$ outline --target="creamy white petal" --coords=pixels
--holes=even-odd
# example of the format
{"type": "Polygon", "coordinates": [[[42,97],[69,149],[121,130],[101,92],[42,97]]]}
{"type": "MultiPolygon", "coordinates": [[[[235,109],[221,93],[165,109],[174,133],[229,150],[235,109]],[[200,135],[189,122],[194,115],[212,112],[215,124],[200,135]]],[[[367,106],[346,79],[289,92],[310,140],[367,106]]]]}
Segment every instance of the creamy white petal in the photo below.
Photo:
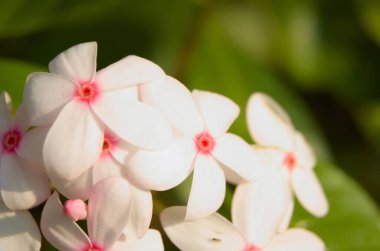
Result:
{"type": "Polygon", "coordinates": [[[100,154],[101,148],[103,141],[103,133],[92,113],[85,105],[74,100],[67,104],[58,117],[52,126],[47,136],[43,149],[43,156],[46,167],[50,176],[55,175],[57,179],[74,179],[93,165],[100,154]]]}
{"type": "Polygon", "coordinates": [[[2,92],[0,96],[0,134],[4,133],[5,131],[9,129],[11,125],[10,108],[11,105],[10,98],[9,94],[6,92],[2,92]]]}
{"type": "Polygon", "coordinates": [[[241,184],[238,186],[234,194],[232,205],[232,220],[234,224],[240,231],[249,243],[259,247],[263,247],[267,245],[276,233],[286,213],[288,203],[290,199],[290,192],[288,188],[289,186],[286,178],[280,170],[269,172],[258,180],[253,182],[241,184]]]}
{"type": "Polygon", "coordinates": [[[58,178],[54,175],[50,175],[50,179],[53,185],[61,194],[70,199],[77,199],[86,200],[89,198],[93,185],[92,168],[89,168],[89,169],[82,173],[76,178],[71,180],[61,179],[58,178]]]}
{"type": "Polygon", "coordinates": [[[88,42],[76,45],[68,49],[61,53],[52,60],[49,64],[49,68],[50,72],[68,77],[77,82],[84,81],[91,81],[95,75],[96,69],[97,46],[97,42],[88,42]]]}
{"type": "Polygon", "coordinates": [[[249,132],[256,143],[266,146],[275,146],[287,151],[291,151],[294,147],[294,130],[291,122],[285,111],[280,107],[278,103],[268,96],[262,93],[254,93],[249,99],[247,107],[247,120],[249,132]]]}
{"type": "Polygon", "coordinates": [[[149,229],[144,236],[140,239],[129,238],[124,236],[121,237],[115,244],[112,248],[113,251],[126,251],[124,250],[133,251],[164,251],[164,247],[160,232],[156,230],[152,229],[149,229]]]}
{"type": "Polygon", "coordinates": [[[147,103],[155,107],[163,113],[172,124],[176,132],[182,135],[192,138],[197,134],[205,130],[205,127],[203,119],[195,102],[189,90],[181,83],[177,80],[169,76],[163,81],[147,84],[140,87],[140,93],[142,101],[147,103]]]}
{"type": "Polygon", "coordinates": [[[176,138],[164,149],[156,151],[141,150],[132,156],[127,166],[128,176],[139,185],[147,189],[160,191],[169,189],[175,187],[188,177],[190,170],[191,172],[192,165],[196,155],[196,152],[194,142],[186,138],[176,138]]]}
{"type": "Polygon", "coordinates": [[[128,162],[130,158],[132,153],[135,152],[137,147],[134,147],[122,141],[119,141],[117,144],[116,148],[114,148],[110,154],[112,155],[112,156],[119,164],[124,165],[128,162]]]}
{"type": "Polygon", "coordinates": [[[311,147],[306,141],[302,134],[298,132],[297,131],[295,140],[296,140],[295,152],[297,161],[298,161],[298,165],[303,168],[309,169],[313,169],[316,163],[316,160],[315,155],[311,147]]]}
{"type": "Polygon", "coordinates": [[[225,133],[238,116],[240,111],[239,106],[231,100],[226,97],[219,94],[214,93],[210,92],[197,90],[193,90],[192,94],[200,110],[206,125],[207,130],[215,137],[218,137],[225,133]]]}
{"type": "Polygon", "coordinates": [[[104,156],[99,159],[95,164],[92,169],[93,175],[93,183],[94,185],[103,180],[107,178],[115,176],[122,177],[123,175],[123,166],[122,166],[117,162],[116,162],[112,156],[104,156]]]}
{"type": "Polygon", "coordinates": [[[24,90],[23,97],[23,103],[28,115],[29,120],[31,124],[36,126],[52,124],[59,114],[65,104],[69,102],[74,96],[76,85],[64,77],[48,73],[33,73],[28,76],[24,90]]]}
{"type": "Polygon", "coordinates": [[[60,201],[58,193],[54,192],[51,196],[46,203],[42,212],[41,221],[41,230],[44,236],[48,241],[51,244],[56,248],[60,250],[75,251],[82,250],[86,246],[90,244],[90,240],[80,227],[77,224],[64,214],[63,206],[60,201]]]}
{"type": "Polygon", "coordinates": [[[324,251],[325,247],[323,242],[318,236],[311,232],[303,229],[299,229],[295,228],[296,229],[291,229],[277,235],[268,246],[264,248],[264,251],[293,251],[297,250],[308,251],[324,251]]]}
{"type": "Polygon", "coordinates": [[[195,161],[194,168],[192,185],[188,201],[188,205],[186,215],[186,220],[193,220],[205,217],[217,211],[222,204],[225,196],[226,183],[224,173],[213,158],[210,156],[198,154],[195,161]]]}
{"type": "Polygon", "coordinates": [[[293,197],[289,200],[287,208],[285,215],[285,216],[279,227],[278,231],[281,232],[282,232],[288,229],[289,227],[290,222],[293,215],[294,209],[294,201],[293,196],[290,197],[293,197]]]}
{"type": "Polygon", "coordinates": [[[157,80],[165,76],[164,72],[159,66],[148,60],[137,56],[128,56],[120,60],[97,72],[96,76],[96,80],[101,86],[103,90],[107,90],[118,89],[133,86],[131,85],[142,84],[157,80]]]}
{"type": "Polygon", "coordinates": [[[129,219],[130,209],[131,193],[129,183],[124,179],[120,177],[111,177],[98,183],[92,190],[88,203],[88,214],[87,223],[89,236],[91,240],[102,247],[106,250],[110,249],[122,233],[129,219]]]}
{"type": "Polygon", "coordinates": [[[245,245],[244,239],[235,227],[231,223],[218,213],[214,213],[207,217],[192,221],[185,221],[186,207],[176,207],[167,208],[163,210],[160,216],[162,227],[163,225],[164,230],[170,239],[180,250],[187,251],[223,251],[242,250],[245,245]]]}
{"type": "Polygon", "coordinates": [[[38,226],[34,220],[32,216],[28,211],[24,210],[13,211],[9,209],[1,202],[0,203],[0,250],[9,251],[15,250],[32,251],[36,251],[40,250],[41,244],[41,235],[38,226]]]}
{"type": "Polygon", "coordinates": [[[41,171],[41,168],[37,168],[30,163],[22,160],[16,156],[3,155],[1,159],[0,168],[0,180],[1,194],[4,201],[8,208],[15,210],[22,209],[28,209],[41,203],[49,197],[50,193],[48,179],[45,173],[41,171]]]}
{"type": "Polygon", "coordinates": [[[24,159],[42,164],[43,164],[43,156],[42,152],[44,141],[45,143],[46,136],[50,128],[46,126],[42,126],[44,127],[36,127],[29,131],[23,135],[22,141],[18,149],[17,150],[17,154],[23,158],[24,159]]]}
{"type": "Polygon", "coordinates": [[[133,238],[143,238],[147,232],[149,228],[151,222],[153,211],[153,204],[152,195],[150,191],[140,189],[136,187],[132,184],[130,184],[131,193],[130,208],[130,215],[128,220],[127,225],[124,229],[123,232],[128,238],[132,237],[133,238]]]}
{"type": "Polygon", "coordinates": [[[172,129],[169,123],[159,111],[144,103],[130,99],[121,91],[111,91],[103,94],[100,100],[92,106],[93,110],[98,116],[104,124],[105,124],[120,138],[136,146],[148,149],[160,149],[168,145],[172,137],[172,129]]]}
{"type": "Polygon", "coordinates": [[[266,169],[275,169],[284,168],[284,161],[286,154],[286,152],[282,150],[275,147],[267,147],[255,145],[253,145],[252,148],[256,155],[259,159],[261,163],[262,166],[266,169]]]}
{"type": "Polygon", "coordinates": [[[260,177],[263,169],[259,160],[251,146],[246,143],[243,139],[238,136],[233,134],[227,133],[216,140],[215,148],[212,154],[215,158],[222,163],[227,167],[231,169],[243,179],[249,181],[254,179],[260,177]]]}
{"type": "Polygon", "coordinates": [[[18,108],[16,113],[13,119],[13,127],[17,128],[23,131],[27,131],[27,130],[30,126],[30,124],[28,120],[28,114],[23,104],[21,104],[18,108]]]}
{"type": "Polygon", "coordinates": [[[295,168],[291,176],[293,188],[298,199],[302,206],[308,211],[314,215],[318,217],[322,217],[326,215],[328,211],[328,202],[320,183],[316,175],[312,170],[304,170],[300,168],[295,168]]]}

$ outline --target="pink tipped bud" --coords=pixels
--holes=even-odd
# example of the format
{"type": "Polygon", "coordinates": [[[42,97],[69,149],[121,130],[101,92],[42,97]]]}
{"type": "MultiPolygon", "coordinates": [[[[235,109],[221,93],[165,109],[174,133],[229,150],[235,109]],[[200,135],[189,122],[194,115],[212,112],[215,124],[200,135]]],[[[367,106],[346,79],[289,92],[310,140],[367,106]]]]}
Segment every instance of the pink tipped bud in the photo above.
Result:
{"type": "Polygon", "coordinates": [[[81,219],[86,219],[87,215],[87,206],[85,202],[81,200],[77,199],[73,200],[69,200],[64,203],[64,214],[68,217],[74,221],[83,220],[81,219]]]}

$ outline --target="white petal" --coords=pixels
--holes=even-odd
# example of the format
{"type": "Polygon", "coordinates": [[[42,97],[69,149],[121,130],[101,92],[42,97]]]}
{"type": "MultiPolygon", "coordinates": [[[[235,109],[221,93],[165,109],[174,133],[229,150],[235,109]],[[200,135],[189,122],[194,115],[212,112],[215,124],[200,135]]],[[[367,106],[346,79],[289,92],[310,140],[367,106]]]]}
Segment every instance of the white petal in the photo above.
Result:
{"type": "Polygon", "coordinates": [[[281,232],[282,232],[288,229],[289,227],[290,222],[293,215],[294,209],[294,200],[292,197],[289,201],[285,215],[285,216],[279,227],[278,231],[281,232]]]}
{"type": "Polygon", "coordinates": [[[291,229],[284,232],[276,236],[272,241],[268,247],[264,248],[264,251],[293,251],[297,250],[308,251],[324,251],[325,247],[323,241],[317,236],[313,233],[309,231],[301,229],[295,229],[291,229]]]}
{"type": "Polygon", "coordinates": [[[216,140],[215,148],[212,153],[215,158],[222,163],[227,167],[231,169],[245,180],[251,180],[257,178],[261,175],[263,169],[259,160],[251,146],[246,143],[243,139],[236,135],[227,133],[216,140]]]}
{"type": "Polygon", "coordinates": [[[116,162],[112,156],[106,156],[102,157],[97,161],[93,167],[93,183],[94,185],[103,180],[107,178],[115,176],[122,177],[123,175],[123,166],[122,166],[117,162],[116,162]]]}
{"type": "Polygon", "coordinates": [[[273,237],[276,233],[286,213],[288,203],[290,199],[290,192],[286,177],[279,171],[272,171],[274,172],[269,172],[258,180],[254,182],[242,184],[238,186],[234,194],[232,205],[232,219],[234,224],[246,238],[246,240],[258,247],[264,247],[273,237]]]}
{"type": "Polygon", "coordinates": [[[28,120],[28,114],[23,104],[21,104],[18,108],[13,120],[13,127],[15,127],[20,129],[23,131],[27,131],[27,130],[30,126],[30,124],[28,120]]]}
{"type": "Polygon", "coordinates": [[[103,133],[96,120],[89,109],[83,105],[75,101],[71,101],[62,111],[57,119],[52,126],[47,136],[43,149],[43,154],[45,165],[48,170],[49,176],[56,175],[58,179],[74,179],[93,165],[100,154],[101,148],[103,141],[103,133]]]}
{"type": "Polygon", "coordinates": [[[164,251],[164,247],[160,232],[156,230],[152,229],[149,229],[147,233],[140,239],[128,238],[119,238],[119,239],[112,248],[113,251],[126,251],[124,250],[133,251],[164,251]]]}
{"type": "Polygon", "coordinates": [[[314,167],[316,163],[316,159],[313,151],[311,147],[306,141],[302,134],[297,132],[296,135],[296,144],[295,149],[296,153],[296,158],[299,164],[302,168],[310,169],[314,168],[314,167]]]}
{"type": "Polygon", "coordinates": [[[50,175],[50,179],[53,185],[61,194],[70,199],[77,199],[86,200],[89,198],[93,185],[92,168],[89,168],[89,169],[81,174],[76,178],[71,180],[61,179],[58,178],[54,175],[50,175]]]}
{"type": "Polygon", "coordinates": [[[76,85],[69,80],[61,76],[48,73],[33,73],[28,76],[24,90],[23,97],[23,102],[31,124],[36,126],[52,124],[59,114],[65,104],[73,98],[76,85]]]}
{"type": "Polygon", "coordinates": [[[213,158],[210,156],[199,154],[198,155],[195,161],[193,179],[190,194],[188,201],[188,205],[186,215],[186,220],[193,220],[205,217],[217,211],[222,204],[225,196],[226,183],[224,173],[213,158]]]}
{"type": "Polygon", "coordinates": [[[4,201],[8,208],[16,210],[17,209],[28,209],[41,203],[49,197],[50,193],[48,179],[45,173],[41,171],[41,169],[34,166],[30,163],[19,159],[17,156],[3,155],[1,159],[0,170],[0,178],[1,194],[4,201]]]}
{"type": "Polygon", "coordinates": [[[206,125],[207,130],[215,137],[218,137],[225,133],[231,125],[235,120],[239,114],[240,110],[239,106],[231,100],[224,96],[214,93],[205,91],[193,90],[192,94],[200,110],[206,125]]]}
{"type": "Polygon", "coordinates": [[[267,169],[275,169],[284,168],[284,159],[286,155],[286,152],[274,147],[266,147],[255,145],[253,145],[253,149],[256,155],[259,159],[261,163],[262,166],[267,169]]]}
{"type": "Polygon", "coordinates": [[[248,128],[252,137],[256,143],[266,146],[275,146],[287,151],[291,151],[294,146],[294,130],[291,122],[285,111],[270,97],[262,93],[255,93],[249,99],[247,107],[247,118],[248,128]]]}
{"type": "Polygon", "coordinates": [[[99,71],[96,75],[96,80],[101,86],[103,90],[119,89],[124,87],[128,87],[134,85],[147,83],[164,77],[166,75],[163,71],[159,66],[148,60],[137,56],[128,56],[115,63],[99,71]]]}
{"type": "Polygon", "coordinates": [[[120,140],[117,144],[117,148],[116,146],[110,153],[112,156],[119,164],[124,165],[126,164],[130,157],[132,153],[132,152],[136,151],[135,147],[132,146],[120,140]]]}
{"type": "Polygon", "coordinates": [[[27,160],[43,164],[43,158],[42,151],[44,142],[46,138],[46,136],[50,128],[45,126],[43,127],[36,127],[29,131],[25,134],[23,136],[19,149],[17,149],[17,154],[23,158],[27,160]]]}
{"type": "Polygon", "coordinates": [[[160,191],[169,189],[174,187],[181,183],[188,176],[195,158],[196,154],[194,143],[190,140],[186,138],[175,138],[170,145],[161,150],[155,151],[140,150],[132,156],[130,161],[128,162],[127,169],[128,175],[134,182],[147,189],[160,191]]]}
{"type": "Polygon", "coordinates": [[[88,42],[86,43],[78,44],[68,49],[61,53],[52,60],[49,64],[49,68],[50,72],[68,77],[75,81],[91,81],[95,75],[96,69],[97,46],[97,42],[88,42]]]}
{"type": "Polygon", "coordinates": [[[177,133],[193,138],[197,134],[203,131],[205,127],[203,119],[195,102],[191,94],[187,88],[177,80],[171,77],[167,76],[164,81],[147,84],[140,87],[140,93],[142,101],[152,105],[161,111],[173,125],[173,126],[177,133]]]}
{"type": "Polygon", "coordinates": [[[151,222],[153,211],[153,204],[152,195],[150,191],[142,190],[138,188],[131,184],[130,183],[131,193],[131,202],[130,200],[131,206],[129,219],[127,225],[123,231],[127,238],[133,237],[134,238],[140,238],[144,236],[148,230],[151,222]]]}
{"type": "Polygon", "coordinates": [[[144,103],[130,99],[121,91],[112,91],[104,94],[100,100],[93,105],[93,110],[104,123],[120,138],[136,146],[148,149],[159,149],[164,147],[169,143],[172,138],[172,130],[168,121],[154,108],[144,103]]]}
{"type": "Polygon", "coordinates": [[[161,223],[166,233],[170,239],[180,250],[187,251],[221,251],[242,250],[245,245],[244,239],[232,224],[222,216],[216,213],[214,213],[207,217],[194,221],[184,221],[186,207],[171,207],[162,211],[161,216],[160,214],[161,223]]]}
{"type": "Polygon", "coordinates": [[[90,240],[80,227],[68,217],[64,215],[64,211],[63,206],[59,200],[59,196],[57,192],[54,192],[46,203],[43,210],[41,218],[41,230],[44,236],[48,241],[51,244],[56,248],[60,250],[71,251],[75,251],[82,250],[86,245],[90,244],[90,240]]]}
{"type": "Polygon", "coordinates": [[[11,125],[10,109],[10,97],[8,93],[6,92],[2,92],[0,96],[0,134],[2,134],[7,130],[9,129],[11,125]]]}
{"type": "Polygon", "coordinates": [[[32,251],[36,251],[40,250],[41,244],[41,237],[39,229],[31,214],[25,210],[13,211],[7,208],[4,204],[0,202],[0,250],[9,251],[15,250],[32,251]]]}
{"type": "Polygon", "coordinates": [[[126,225],[129,218],[130,210],[130,202],[131,196],[129,183],[124,179],[120,177],[111,177],[97,184],[93,189],[90,196],[88,204],[88,216],[87,221],[89,237],[92,241],[101,246],[106,250],[110,249],[122,233],[122,232],[126,225]]]}
{"type": "Polygon", "coordinates": [[[328,211],[328,202],[322,188],[320,183],[314,172],[310,170],[304,170],[296,167],[293,171],[291,178],[292,178],[292,184],[296,195],[299,201],[304,208],[314,215],[318,217],[322,217],[326,215],[328,211]]]}

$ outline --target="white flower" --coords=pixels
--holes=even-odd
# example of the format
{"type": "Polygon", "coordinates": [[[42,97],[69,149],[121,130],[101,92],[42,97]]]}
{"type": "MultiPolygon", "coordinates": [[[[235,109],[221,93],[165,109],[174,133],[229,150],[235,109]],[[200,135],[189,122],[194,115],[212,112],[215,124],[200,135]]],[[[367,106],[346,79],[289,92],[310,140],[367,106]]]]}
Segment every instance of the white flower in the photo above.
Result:
{"type": "Polygon", "coordinates": [[[148,230],[152,218],[153,206],[152,195],[150,191],[142,189],[135,185],[133,176],[129,175],[125,165],[125,163],[133,148],[128,145],[115,135],[110,132],[105,132],[103,139],[102,151],[98,158],[97,162],[90,168],[84,172],[76,179],[68,180],[57,179],[55,176],[51,175],[51,181],[58,191],[70,199],[78,199],[87,200],[89,197],[93,186],[99,182],[109,177],[115,176],[122,177],[125,179],[126,186],[129,186],[130,194],[129,198],[120,197],[120,200],[128,199],[130,204],[130,214],[134,216],[128,222],[124,232],[129,236],[142,237],[148,230]]]}
{"type": "MultiPolygon", "coordinates": [[[[324,216],[328,211],[328,203],[322,188],[313,170],[316,161],[313,151],[302,135],[295,130],[286,112],[272,99],[266,95],[261,93],[255,93],[250,98],[247,107],[247,115],[248,127],[252,137],[259,146],[256,151],[264,162],[271,162],[270,166],[277,172],[285,172],[284,176],[289,184],[287,189],[292,189],[303,207],[316,216],[324,216]]],[[[289,218],[293,209],[293,199],[290,199],[288,209],[289,218]]]]}
{"type": "Polygon", "coordinates": [[[43,140],[47,132],[47,128],[36,128],[27,132],[28,126],[25,120],[25,113],[22,105],[18,110],[12,122],[9,109],[11,105],[9,94],[3,92],[0,96],[0,138],[1,142],[0,149],[0,182],[1,196],[7,207],[14,210],[23,209],[28,209],[41,203],[47,199],[50,193],[47,175],[43,170],[42,161],[42,148],[43,140]]]}
{"type": "Polygon", "coordinates": [[[38,227],[31,214],[26,210],[20,210],[14,211],[7,208],[4,203],[0,202],[0,250],[9,251],[36,251],[40,250],[41,244],[41,236],[38,227]]]}
{"type": "Polygon", "coordinates": [[[154,231],[148,231],[146,236],[141,239],[137,240],[123,234],[123,230],[128,221],[134,219],[130,214],[130,203],[131,193],[129,185],[122,178],[116,177],[111,177],[97,184],[93,189],[88,202],[88,212],[87,223],[88,237],[84,232],[75,222],[65,215],[63,206],[59,200],[58,193],[54,193],[47,202],[42,212],[41,225],[41,229],[44,236],[53,246],[60,250],[71,251],[90,251],[125,250],[127,246],[135,247],[127,250],[163,250],[159,245],[163,243],[154,231]],[[149,247],[153,249],[144,249],[140,247],[149,247]]]}
{"type": "Polygon", "coordinates": [[[54,175],[62,179],[73,179],[77,177],[95,163],[100,152],[103,141],[103,127],[108,128],[122,139],[134,145],[148,149],[159,149],[167,145],[171,140],[172,132],[169,124],[159,112],[138,100],[137,85],[147,83],[161,78],[165,75],[161,68],[149,61],[135,56],[128,56],[96,73],[96,65],[97,44],[93,42],[76,45],[63,52],[50,62],[49,67],[51,73],[33,73],[28,78],[24,93],[24,102],[32,125],[52,125],[45,142],[43,152],[45,163],[50,175],[54,175]]]}
{"type": "Polygon", "coordinates": [[[257,161],[252,149],[244,140],[237,136],[226,132],[239,113],[239,107],[226,97],[213,93],[202,91],[195,91],[191,94],[186,87],[172,77],[158,83],[153,83],[141,86],[141,97],[143,101],[159,109],[173,125],[176,137],[168,147],[159,151],[153,151],[141,150],[132,156],[127,167],[129,172],[141,186],[153,190],[164,190],[176,186],[186,178],[194,167],[193,181],[188,202],[187,219],[197,219],[208,215],[216,211],[223,202],[225,194],[225,176],[224,171],[238,175],[245,179],[252,179],[256,174],[257,161]]]}
{"type": "Polygon", "coordinates": [[[235,227],[232,223],[219,214],[215,213],[207,217],[194,221],[184,221],[186,207],[171,207],[164,210],[161,214],[161,222],[166,233],[170,239],[180,250],[187,251],[279,251],[321,251],[325,250],[322,240],[314,234],[306,230],[294,228],[276,235],[272,235],[270,239],[261,245],[257,245],[251,238],[254,234],[261,234],[258,232],[253,233],[246,229],[240,229],[239,226],[235,227]]]}

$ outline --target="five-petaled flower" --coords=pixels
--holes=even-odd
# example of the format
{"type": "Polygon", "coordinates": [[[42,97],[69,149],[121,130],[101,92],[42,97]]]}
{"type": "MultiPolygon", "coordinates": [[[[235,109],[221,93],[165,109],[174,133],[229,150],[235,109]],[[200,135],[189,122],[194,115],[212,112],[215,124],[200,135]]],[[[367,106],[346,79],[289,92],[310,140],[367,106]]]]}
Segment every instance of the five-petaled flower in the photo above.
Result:
{"type": "Polygon", "coordinates": [[[24,91],[24,101],[31,124],[36,126],[52,125],[44,143],[43,156],[49,176],[53,175],[60,179],[70,180],[76,178],[95,163],[101,151],[103,143],[103,130],[107,128],[124,140],[136,146],[148,149],[159,149],[167,145],[172,137],[172,132],[169,124],[158,111],[138,100],[137,85],[157,80],[165,76],[161,68],[148,60],[135,56],[128,56],[96,73],[96,65],[97,43],[93,42],[76,45],[63,52],[50,62],[49,67],[51,73],[34,73],[29,76],[24,91]]]}
{"type": "Polygon", "coordinates": [[[186,207],[176,207],[170,207],[164,210],[161,214],[161,222],[165,231],[170,239],[180,250],[187,251],[207,251],[211,250],[226,251],[293,251],[297,250],[308,251],[325,251],[324,244],[320,238],[309,231],[297,228],[287,230],[279,234],[261,233],[266,232],[265,228],[257,231],[248,227],[243,229],[242,226],[233,224],[218,213],[214,213],[207,217],[193,221],[188,221],[184,220],[185,217],[186,207]],[[271,236],[262,241],[259,245],[256,243],[257,239],[256,235],[264,236],[269,235],[271,236]]]}
{"type": "Polygon", "coordinates": [[[28,209],[41,203],[47,199],[50,193],[48,179],[42,163],[42,144],[47,131],[46,127],[37,128],[27,131],[28,125],[25,119],[25,112],[23,106],[20,106],[12,122],[10,114],[10,109],[11,103],[9,95],[5,92],[0,95],[0,138],[1,142],[0,149],[0,185],[1,193],[0,200],[3,199],[6,206],[11,209],[15,210],[24,209],[28,209]]]}
{"type": "MultiPolygon", "coordinates": [[[[277,172],[282,172],[288,183],[288,189],[292,189],[303,207],[316,216],[324,216],[328,210],[328,203],[318,179],[313,170],[316,161],[313,151],[302,135],[295,130],[286,112],[270,97],[262,93],[255,93],[250,98],[247,107],[247,115],[248,127],[252,137],[258,145],[256,152],[264,163],[270,163],[267,168],[271,168],[277,172]]],[[[288,208],[288,215],[290,219],[294,204],[292,197],[290,197],[288,208]]]]}

